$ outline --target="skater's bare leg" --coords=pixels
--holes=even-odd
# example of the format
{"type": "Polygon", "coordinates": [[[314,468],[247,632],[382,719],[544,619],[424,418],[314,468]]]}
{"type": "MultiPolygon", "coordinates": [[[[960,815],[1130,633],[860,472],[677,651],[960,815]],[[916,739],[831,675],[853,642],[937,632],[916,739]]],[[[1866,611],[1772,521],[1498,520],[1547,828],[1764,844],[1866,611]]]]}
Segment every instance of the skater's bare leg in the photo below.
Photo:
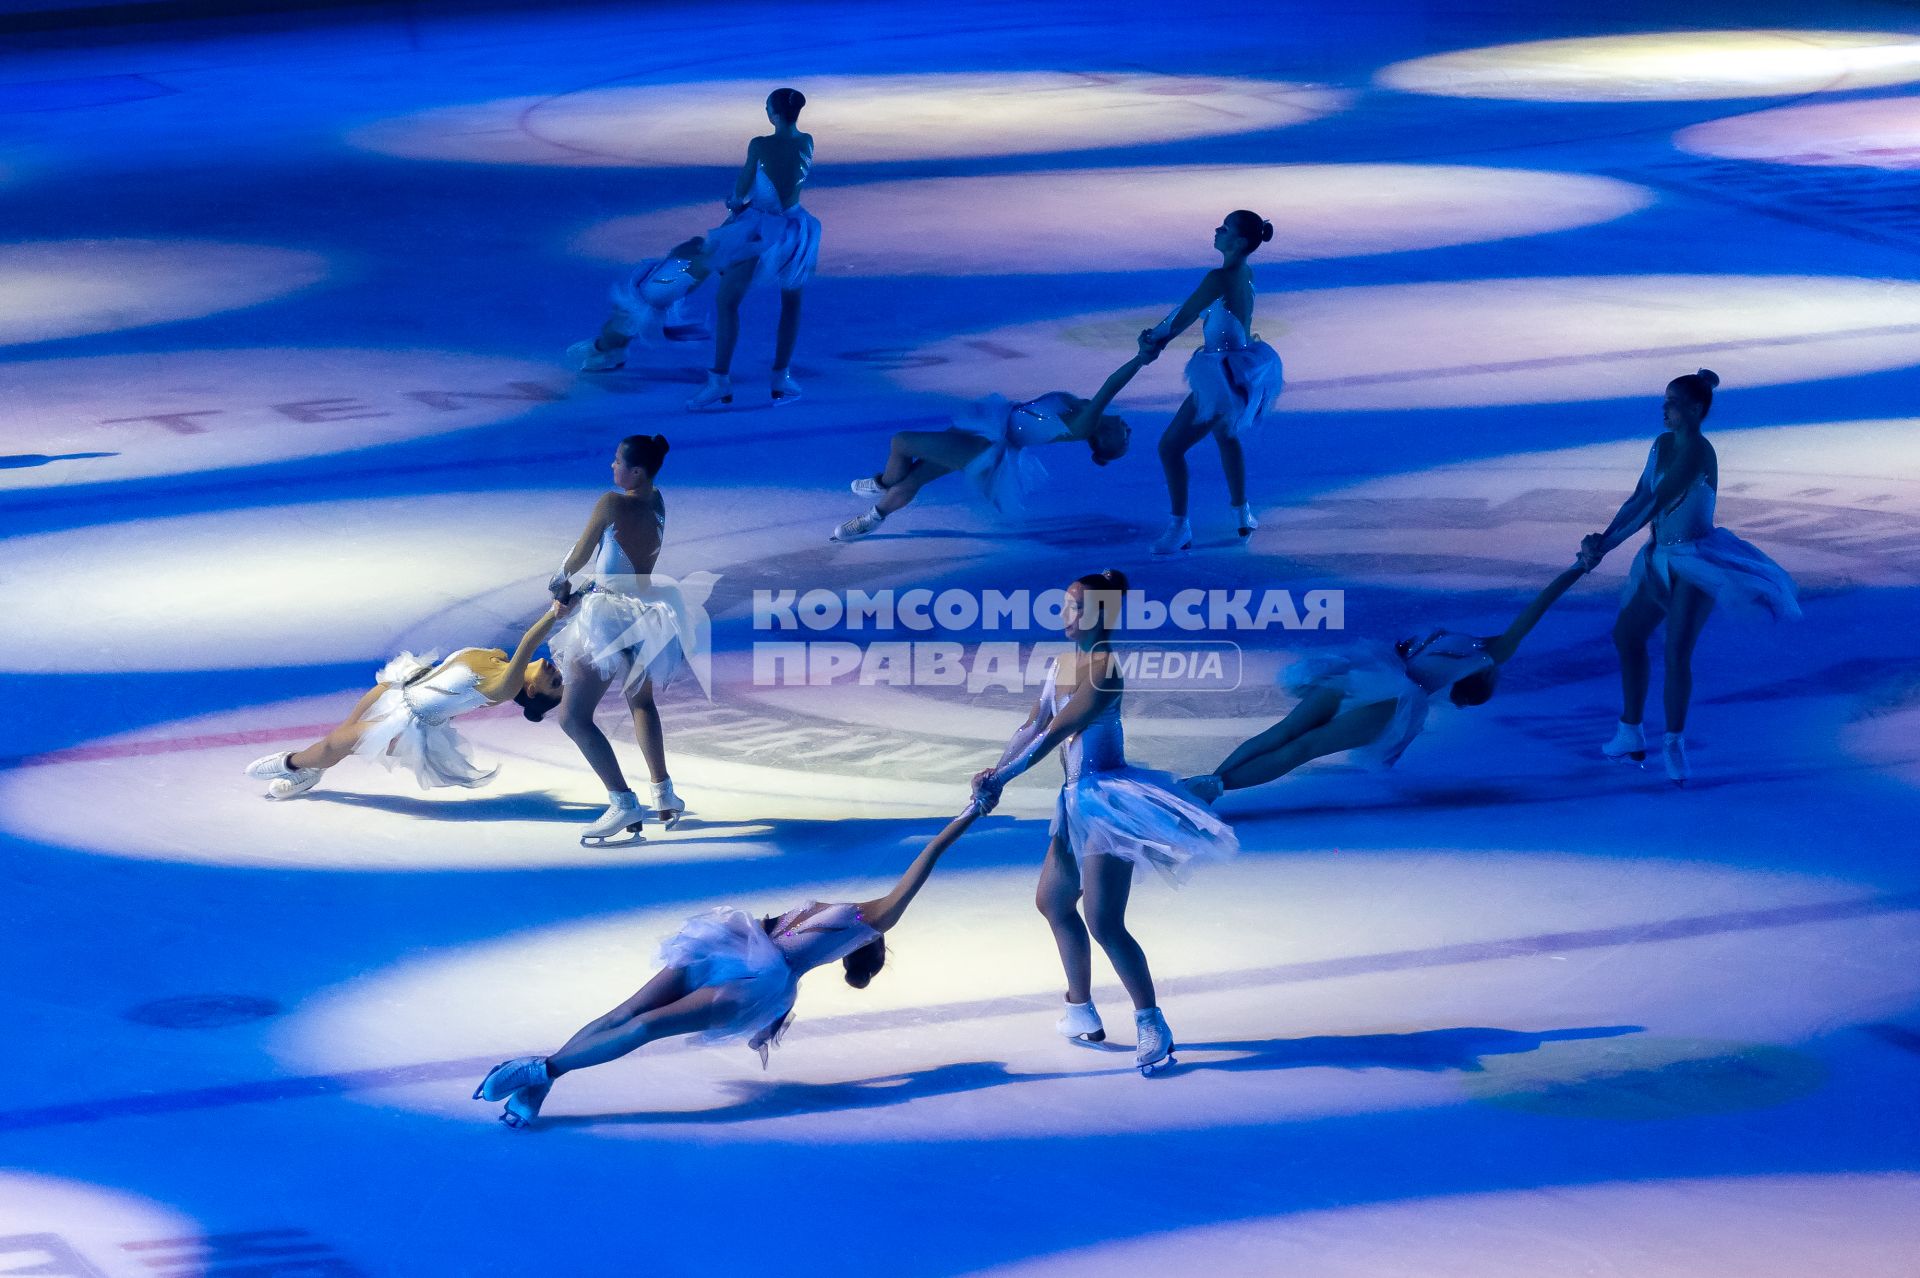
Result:
{"type": "Polygon", "coordinates": [[[377,685],[362,696],[349,716],[320,740],[291,754],[288,759],[291,766],[297,768],[328,769],[350,756],[366,730],[363,719],[373,705],[387,689],[388,685],[377,685]]]}
{"type": "Polygon", "coordinates": [[[1636,595],[1623,606],[1617,617],[1612,633],[1621,668],[1622,702],[1621,722],[1632,725],[1641,724],[1650,678],[1650,663],[1647,647],[1649,638],[1664,616],[1664,609],[1643,595],[1636,595]]]}
{"type": "Polygon", "coordinates": [[[594,721],[594,712],[610,681],[602,677],[590,665],[575,665],[564,671],[561,713],[563,730],[574,743],[605,788],[611,793],[627,792],[627,783],[610,742],[594,721]]]}
{"type": "Polygon", "coordinates": [[[1171,514],[1176,519],[1185,518],[1188,513],[1189,472],[1186,457],[1187,452],[1208,433],[1208,425],[1195,420],[1197,402],[1190,396],[1182,403],[1160,439],[1158,449],[1168,491],[1171,514]]]}
{"type": "Polygon", "coordinates": [[[782,290],[776,342],[776,349],[773,367],[776,371],[788,369],[797,338],[800,323],[802,294],[800,290],[782,290]]]}
{"type": "Polygon", "coordinates": [[[1240,440],[1229,434],[1222,425],[1214,430],[1214,437],[1218,448],[1229,494],[1230,505],[1237,507],[1246,503],[1246,466],[1244,449],[1240,440]]]}
{"type": "Polygon", "coordinates": [[[659,972],[637,992],[612,1010],[582,1027],[554,1055],[561,1055],[576,1050],[584,1043],[645,1013],[668,1006],[693,991],[686,969],[670,966],[659,972]]]}
{"type": "Polygon", "coordinates": [[[1393,718],[1396,702],[1380,701],[1342,711],[1331,720],[1268,752],[1252,757],[1219,774],[1226,790],[1237,790],[1269,782],[1312,760],[1364,745],[1374,740],[1393,718]]]}
{"type": "Polygon", "coordinates": [[[1663,689],[1666,732],[1677,734],[1684,731],[1692,689],[1691,661],[1696,643],[1713,607],[1713,597],[1686,582],[1674,586],[1671,607],[1666,620],[1663,689]]]}
{"type": "Polygon", "coordinates": [[[1091,1000],[1091,943],[1088,929],[1078,909],[1081,892],[1080,869],[1063,838],[1055,837],[1050,843],[1043,865],[1036,894],[1036,905],[1052,929],[1066,976],[1067,1002],[1083,1004],[1091,1000]]]}
{"type": "Polygon", "coordinates": [[[756,264],[747,262],[720,272],[716,302],[715,351],[711,372],[724,375],[729,373],[739,334],[741,303],[752,283],[756,264]]]}
{"type": "Polygon", "coordinates": [[[1328,723],[1337,713],[1343,698],[1339,692],[1326,689],[1316,689],[1309,692],[1284,719],[1241,744],[1214,770],[1214,775],[1221,776],[1255,758],[1285,746],[1307,732],[1328,723]]]}
{"type": "Polygon", "coordinates": [[[547,1071],[551,1077],[617,1059],[652,1041],[699,1032],[709,1028],[719,1021],[724,1005],[717,1005],[723,991],[705,987],[692,991],[674,1002],[648,1010],[583,1037],[547,1058],[547,1071]]]}
{"type": "Polygon", "coordinates": [[[657,784],[665,781],[668,777],[664,743],[663,725],[656,704],[652,681],[649,676],[633,684],[626,690],[626,698],[635,727],[636,739],[649,773],[650,780],[657,784]]]}
{"type": "Polygon", "coordinates": [[[1133,863],[1121,857],[1095,854],[1087,857],[1082,872],[1084,887],[1084,911],[1089,931],[1105,952],[1138,1011],[1156,1006],[1152,979],[1144,951],[1126,927],[1125,917],[1133,876],[1133,863]]]}

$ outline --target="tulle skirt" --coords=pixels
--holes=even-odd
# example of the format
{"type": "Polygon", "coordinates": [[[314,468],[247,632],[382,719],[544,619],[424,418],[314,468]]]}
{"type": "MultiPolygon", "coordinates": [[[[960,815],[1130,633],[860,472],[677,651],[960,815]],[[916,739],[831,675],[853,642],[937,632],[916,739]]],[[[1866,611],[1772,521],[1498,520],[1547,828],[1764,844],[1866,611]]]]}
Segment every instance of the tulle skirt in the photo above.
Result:
{"type": "Polygon", "coordinates": [[[564,673],[569,668],[590,667],[603,679],[623,678],[630,685],[650,677],[658,687],[668,682],[681,667],[684,655],[680,624],[669,598],[599,590],[589,592],[549,641],[550,652],[564,673]]]}
{"type": "MultiPolygon", "coordinates": [[[[390,770],[403,767],[411,771],[422,790],[455,786],[471,788],[485,785],[499,769],[480,767],[473,758],[468,743],[448,721],[432,722],[420,718],[399,686],[424,674],[432,664],[409,653],[403,653],[381,669],[376,682],[389,685],[375,701],[361,721],[366,727],[353,752],[380,762],[390,770]]],[[[431,685],[415,684],[410,690],[415,704],[431,703],[441,696],[431,685]]],[[[473,706],[453,702],[448,707],[454,713],[473,706]]]]}
{"type": "Polygon", "coordinates": [[[988,447],[966,466],[964,474],[992,509],[1002,516],[1022,513],[1045,484],[1049,474],[1031,448],[1022,447],[1011,440],[1011,421],[1014,404],[1003,396],[993,395],[977,402],[955,418],[955,430],[982,438],[988,447]]]}
{"type": "Polygon", "coordinates": [[[722,1042],[744,1039],[782,1019],[792,1007],[798,982],[795,974],[758,919],[734,908],[720,907],[692,917],[660,947],[659,959],[664,965],[686,969],[694,986],[721,991],[714,1005],[718,1020],[694,1039],[700,1042],[722,1042]]]}
{"type": "Polygon", "coordinates": [[[685,288],[683,280],[656,281],[653,277],[669,260],[656,258],[643,262],[628,275],[617,279],[611,287],[609,297],[612,308],[610,324],[621,335],[636,342],[661,339],[665,325],[689,323],[688,296],[693,290],[685,288]]]}
{"type": "Polygon", "coordinates": [[[1224,422],[1227,436],[1237,437],[1257,426],[1275,403],[1283,387],[1283,361],[1272,347],[1255,337],[1247,347],[1218,351],[1203,349],[1196,351],[1186,365],[1186,380],[1196,402],[1197,420],[1204,422],[1224,422]]]}
{"type": "Polygon", "coordinates": [[[1237,840],[1230,827],[1178,789],[1173,775],[1123,764],[1107,770],[1085,770],[1062,786],[1049,832],[1064,839],[1077,861],[1093,855],[1113,855],[1153,869],[1175,885],[1185,881],[1196,864],[1223,860],[1238,852],[1237,840]]]}
{"type": "Polygon", "coordinates": [[[1392,645],[1375,641],[1351,644],[1326,653],[1305,657],[1287,666],[1280,680],[1286,691],[1299,698],[1315,691],[1333,691],[1342,697],[1341,711],[1369,704],[1394,702],[1392,717],[1373,740],[1347,752],[1350,762],[1379,770],[1391,767],[1424,729],[1431,697],[1407,676],[1404,662],[1392,645]]]}
{"type": "Polygon", "coordinates": [[[710,264],[717,272],[748,261],[757,261],[755,279],[775,279],[782,290],[799,289],[809,282],[816,270],[821,234],[821,222],[799,205],[783,210],[770,210],[752,204],[735,212],[726,222],[706,234],[705,248],[710,264]]]}
{"type": "Polygon", "coordinates": [[[1669,605],[1674,582],[1684,582],[1710,594],[1717,606],[1738,615],[1792,620],[1801,616],[1795,583],[1782,567],[1755,546],[1722,528],[1715,528],[1705,536],[1693,541],[1645,545],[1633,562],[1623,599],[1649,598],[1663,608],[1669,605]]]}

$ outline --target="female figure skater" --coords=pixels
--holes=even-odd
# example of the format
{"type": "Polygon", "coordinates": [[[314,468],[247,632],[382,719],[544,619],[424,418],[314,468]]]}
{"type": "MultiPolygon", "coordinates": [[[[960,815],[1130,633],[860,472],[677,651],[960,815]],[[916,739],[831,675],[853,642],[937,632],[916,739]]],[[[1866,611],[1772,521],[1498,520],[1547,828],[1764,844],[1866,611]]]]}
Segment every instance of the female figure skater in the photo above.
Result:
{"type": "Polygon", "coordinates": [[[1126,454],[1131,432],[1125,420],[1104,410],[1138,371],[1158,355],[1143,351],[1114,372],[1091,400],[1058,390],[1016,405],[997,395],[977,403],[947,431],[903,431],[893,435],[888,459],[881,473],[852,482],[854,494],[878,499],[869,510],[836,527],[830,540],[845,543],[873,533],[888,516],[907,506],[928,482],[955,471],[964,471],[998,514],[1018,512],[1046,478],[1046,470],[1030,450],[1045,444],[1084,440],[1095,464],[1103,466],[1126,454]]]}
{"type": "Polygon", "coordinates": [[[712,334],[685,311],[687,298],[711,273],[704,259],[704,239],[696,236],[673,247],[665,257],[646,260],[612,286],[610,293],[611,309],[598,335],[569,346],[566,358],[583,372],[607,372],[623,368],[631,343],[661,338],[670,341],[700,340],[712,334]]]}
{"type": "Polygon", "coordinates": [[[1281,391],[1283,379],[1281,358],[1266,342],[1250,335],[1255,293],[1247,256],[1272,237],[1272,225],[1248,210],[1236,210],[1216,229],[1213,247],[1223,255],[1222,266],[1208,272],[1188,299],[1141,339],[1157,352],[1198,319],[1203,321],[1203,344],[1186,365],[1189,392],[1158,443],[1169,492],[1172,520],[1151,548],[1154,555],[1180,554],[1191,547],[1186,454],[1203,437],[1212,433],[1219,451],[1240,536],[1248,538],[1258,525],[1247,498],[1243,435],[1260,423],[1281,391]]]}
{"type": "Polygon", "coordinates": [[[1135,866],[1151,866],[1176,883],[1188,875],[1194,862],[1223,859],[1238,850],[1232,830],[1176,789],[1172,775],[1131,767],[1124,758],[1121,678],[1107,639],[1127,587],[1125,575],[1112,569],[1077,579],[1068,590],[1063,620],[1074,649],[1064,668],[1055,660],[1038,702],[995,766],[974,777],[976,799],[991,808],[1006,783],[1061,746],[1064,777],[1049,832],[1050,840],[1036,895],[1037,906],[1052,928],[1066,974],[1066,1008],[1055,1028],[1067,1038],[1101,1042],[1106,1034],[1091,997],[1091,939],[1099,942],[1135,1005],[1137,1065],[1145,1076],[1173,1063],[1174,1040],[1156,1000],[1146,955],[1126,927],[1125,916],[1135,866]]]}
{"type": "Polygon", "coordinates": [[[1495,692],[1500,669],[1546,612],[1590,568],[1584,557],[1550,582],[1499,636],[1480,638],[1442,629],[1392,645],[1366,644],[1296,662],[1282,676],[1287,690],[1302,699],[1284,720],[1240,745],[1213,772],[1192,777],[1182,784],[1197,797],[1211,805],[1224,791],[1242,789],[1277,779],[1311,760],[1348,750],[1352,760],[1380,770],[1392,766],[1423,728],[1431,702],[1444,693],[1456,707],[1483,705],[1495,692]]]}
{"type": "Polygon", "coordinates": [[[247,765],[246,775],[269,782],[267,798],[284,800],[312,790],[327,770],[354,754],[378,759],[390,769],[399,764],[412,770],[422,790],[446,786],[480,787],[492,778],[498,769],[482,769],[471,759],[467,744],[450,722],[458,715],[511,699],[522,706],[526,719],[537,722],[562,698],[562,677],[552,661],[532,658],[555,624],[573,606],[570,600],[557,600],[526,632],[511,657],[498,649],[464,648],[434,665],[405,652],[381,668],[373,688],[362,696],[350,715],[318,741],[295,752],[270,754],[247,765]]]}
{"type": "Polygon", "coordinates": [[[1718,476],[1717,455],[1702,431],[1719,377],[1703,368],[1668,383],[1663,410],[1665,431],[1655,440],[1637,486],[1606,530],[1583,538],[1581,553],[1595,563],[1645,525],[1652,533],[1634,561],[1613,636],[1621,663],[1623,710],[1614,734],[1602,751],[1609,759],[1641,761],[1646,756],[1642,719],[1650,672],[1646,645],[1653,630],[1665,619],[1664,682],[1665,733],[1663,755],[1669,779],[1683,786],[1690,774],[1683,739],[1692,685],[1691,660],[1697,638],[1716,602],[1749,614],[1794,618],[1801,614],[1795,586],[1789,575],[1758,548],[1714,524],[1718,476]]]}
{"type": "Polygon", "coordinates": [[[788,370],[800,320],[801,291],[815,272],[821,230],[819,221],[799,204],[801,189],[808,177],[813,160],[814,138],[796,129],[798,116],[807,99],[797,90],[782,87],[768,96],[765,110],[775,132],[752,139],[729,206],[734,216],[705,236],[704,265],[719,275],[714,363],[705,387],[687,402],[689,410],[710,410],[732,403],[730,367],[738,337],[740,303],[756,278],[773,277],[781,289],[781,307],[770,389],[775,404],[796,400],[802,392],[788,370]]]}
{"type": "Polygon", "coordinates": [[[840,959],[849,985],[863,990],[885,964],[884,934],[897,923],[940,859],[984,809],[976,801],[927,844],[887,896],[865,902],[824,904],[812,901],[777,917],[756,919],[734,908],[716,908],[689,920],[660,950],[663,969],[627,1001],[582,1028],[551,1056],[510,1059],[491,1069],[474,1094],[475,1099],[508,1102],[500,1119],[514,1128],[526,1127],[538,1113],[554,1080],[569,1072],[618,1059],[651,1042],[680,1035],[697,1035],[700,1042],[747,1040],[764,1064],[790,1020],[799,980],[807,971],[840,959]]]}
{"type": "Polygon", "coordinates": [[[682,655],[698,642],[688,631],[687,610],[674,589],[650,578],[663,545],[666,516],[664,500],[654,482],[670,446],[664,437],[632,435],[620,441],[611,465],[615,491],[602,495],[551,585],[557,595],[573,590],[577,577],[593,586],[549,646],[565,677],[562,725],[609,792],[609,809],[581,834],[586,846],[616,846],[637,841],[646,812],[628,786],[610,742],[594,721],[594,711],[609,685],[619,677],[651,781],[651,810],[670,828],[686,807],[674,791],[666,765],[663,730],[653,692],[678,670],[682,655]]]}

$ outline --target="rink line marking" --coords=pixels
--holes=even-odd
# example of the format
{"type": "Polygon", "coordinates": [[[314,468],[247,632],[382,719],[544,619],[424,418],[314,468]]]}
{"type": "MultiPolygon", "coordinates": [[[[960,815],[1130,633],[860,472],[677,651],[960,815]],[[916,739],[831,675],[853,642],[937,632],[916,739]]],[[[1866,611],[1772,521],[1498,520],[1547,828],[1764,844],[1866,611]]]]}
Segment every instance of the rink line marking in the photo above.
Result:
{"type": "MultiPolygon", "coordinates": [[[[1184,995],[1467,964],[1670,941],[1909,912],[1920,909],[1920,891],[1881,896],[1734,911],[1644,923],[1310,961],[1162,981],[1163,986],[1184,995]]],[[[285,1078],[0,1112],[0,1133],[205,1110],[245,1104],[307,1099],[423,1083],[474,1079],[504,1057],[496,1055],[285,1078]]],[[[823,1018],[802,1022],[808,1035],[836,1035],[912,1027],[933,1018],[945,1022],[1045,1011],[1058,1006],[1055,995],[1027,995],[823,1018]]],[[[659,1047],[671,1051],[702,1051],[684,1040],[659,1047]]],[[[1903,1031],[1914,1040],[1908,1050],[1920,1047],[1920,1036],[1903,1031]]]]}

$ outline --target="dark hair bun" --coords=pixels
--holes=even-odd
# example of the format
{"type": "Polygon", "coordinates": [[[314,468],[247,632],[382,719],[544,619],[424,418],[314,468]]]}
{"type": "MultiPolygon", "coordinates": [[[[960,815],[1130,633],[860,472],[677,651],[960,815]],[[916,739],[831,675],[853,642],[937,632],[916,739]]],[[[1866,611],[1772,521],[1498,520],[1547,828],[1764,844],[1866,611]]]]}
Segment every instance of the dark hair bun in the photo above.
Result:
{"type": "Polygon", "coordinates": [[[1273,227],[1270,221],[1263,219],[1261,223],[1261,234],[1260,239],[1262,243],[1270,242],[1273,237],[1273,227]]]}
{"type": "Polygon", "coordinates": [[[795,122],[806,103],[806,98],[800,91],[790,88],[785,87],[774,90],[769,96],[768,105],[776,116],[789,122],[795,122]]]}
{"type": "Polygon", "coordinates": [[[626,464],[644,469],[651,476],[656,475],[670,449],[669,441],[662,435],[631,435],[623,439],[620,446],[620,453],[626,464]]]}
{"type": "Polygon", "coordinates": [[[1703,381],[1711,388],[1717,388],[1720,384],[1721,380],[1718,374],[1709,369],[1702,368],[1697,370],[1695,375],[1703,381]]]}

